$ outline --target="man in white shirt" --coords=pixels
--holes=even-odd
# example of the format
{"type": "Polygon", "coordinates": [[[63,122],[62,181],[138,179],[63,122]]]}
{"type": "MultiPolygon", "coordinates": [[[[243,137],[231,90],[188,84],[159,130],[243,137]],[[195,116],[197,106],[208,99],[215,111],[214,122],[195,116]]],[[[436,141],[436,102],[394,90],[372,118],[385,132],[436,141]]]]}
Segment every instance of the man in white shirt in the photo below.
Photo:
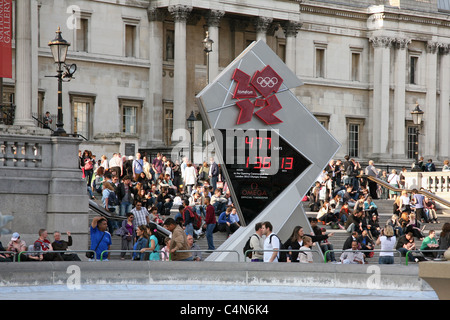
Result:
{"type": "Polygon", "coordinates": [[[114,153],[113,156],[109,162],[109,166],[110,170],[111,171],[116,173],[116,176],[120,177],[122,174],[122,161],[120,156],[118,153],[114,153]]]}
{"type": "Polygon", "coordinates": [[[351,249],[348,249],[343,252],[340,258],[342,264],[364,264],[364,256],[362,252],[361,251],[357,251],[358,247],[358,242],[356,241],[352,241],[352,245],[351,249]]]}
{"type": "Polygon", "coordinates": [[[264,262],[278,262],[278,256],[280,248],[280,242],[278,236],[274,233],[272,231],[272,224],[267,221],[263,223],[262,228],[262,232],[266,237],[264,243],[264,259],[263,257],[264,262]]]}

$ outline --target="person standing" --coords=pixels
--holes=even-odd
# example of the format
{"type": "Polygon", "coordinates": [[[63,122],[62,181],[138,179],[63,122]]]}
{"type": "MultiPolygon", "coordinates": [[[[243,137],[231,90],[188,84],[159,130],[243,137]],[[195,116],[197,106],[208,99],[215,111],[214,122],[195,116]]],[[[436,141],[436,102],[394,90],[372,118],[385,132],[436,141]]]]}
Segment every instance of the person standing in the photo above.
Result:
{"type": "Polygon", "coordinates": [[[273,227],[271,223],[267,221],[262,224],[262,232],[266,237],[264,241],[264,253],[263,258],[264,262],[278,262],[279,252],[281,245],[280,241],[278,237],[274,232],[273,234],[273,227]]]}
{"type": "MultiPolygon", "coordinates": [[[[374,161],[373,160],[369,160],[369,163],[365,170],[365,174],[369,176],[370,177],[377,178],[378,176],[378,171],[374,165],[374,161]]],[[[369,191],[372,198],[373,199],[378,199],[377,188],[378,188],[378,184],[374,181],[372,181],[369,177],[368,181],[369,191]]]]}
{"type": "MultiPolygon", "coordinates": [[[[96,256],[96,260],[98,260],[102,257],[101,255],[103,251],[110,249],[110,245],[112,244],[111,235],[107,230],[108,226],[107,220],[100,216],[93,218],[90,228],[90,232],[91,242],[90,250],[95,251],[96,256]]],[[[105,253],[103,256],[103,262],[108,260],[109,253],[105,253]]]]}
{"type": "Polygon", "coordinates": [[[215,210],[213,206],[211,204],[211,198],[207,195],[204,199],[206,207],[206,214],[205,218],[206,230],[206,237],[208,245],[208,250],[215,250],[215,247],[213,241],[213,233],[217,223],[215,215],[215,210]]]}
{"type": "Polygon", "coordinates": [[[216,190],[217,186],[217,183],[220,171],[219,170],[218,164],[215,162],[214,157],[211,157],[210,160],[211,165],[210,168],[209,172],[210,184],[213,188],[213,190],[216,190]]]}
{"type": "Polygon", "coordinates": [[[182,228],[177,224],[173,218],[167,218],[164,222],[163,227],[170,231],[172,233],[172,237],[170,241],[169,252],[171,256],[171,260],[176,261],[192,261],[193,259],[192,254],[186,250],[190,250],[188,243],[186,234],[182,228]],[[184,252],[177,252],[182,251],[184,252]]]}
{"type": "Polygon", "coordinates": [[[264,253],[263,251],[264,249],[264,241],[262,237],[263,236],[262,225],[262,224],[263,223],[259,222],[255,224],[255,234],[251,236],[250,243],[250,248],[255,251],[252,252],[252,257],[251,261],[254,262],[262,262],[264,253]]]}
{"type": "Polygon", "coordinates": [[[376,241],[376,245],[381,245],[381,251],[379,255],[379,264],[394,264],[394,254],[395,250],[394,249],[396,245],[396,238],[394,233],[394,229],[389,224],[381,231],[381,235],[376,241]]]}
{"type": "Polygon", "coordinates": [[[136,157],[133,161],[132,164],[133,180],[137,182],[141,173],[144,172],[144,163],[140,153],[138,153],[137,152],[136,157]]]}

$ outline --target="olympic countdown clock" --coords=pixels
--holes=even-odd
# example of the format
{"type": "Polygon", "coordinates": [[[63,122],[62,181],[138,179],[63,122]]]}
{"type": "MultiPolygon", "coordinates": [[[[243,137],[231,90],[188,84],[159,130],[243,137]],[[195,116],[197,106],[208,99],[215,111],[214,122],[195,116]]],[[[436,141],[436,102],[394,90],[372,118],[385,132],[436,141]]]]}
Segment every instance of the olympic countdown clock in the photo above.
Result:
{"type": "Polygon", "coordinates": [[[240,252],[247,239],[254,231],[255,222],[270,221],[279,235],[289,235],[295,225],[302,225],[308,233],[311,229],[300,202],[303,197],[340,146],[331,135],[301,103],[291,89],[302,85],[301,81],[262,40],[253,43],[226,68],[216,79],[197,95],[197,102],[203,118],[213,134],[215,153],[229,186],[231,195],[243,225],[218,249],[218,253],[210,255],[209,260],[233,260],[231,253],[219,252],[235,250],[240,252]]]}

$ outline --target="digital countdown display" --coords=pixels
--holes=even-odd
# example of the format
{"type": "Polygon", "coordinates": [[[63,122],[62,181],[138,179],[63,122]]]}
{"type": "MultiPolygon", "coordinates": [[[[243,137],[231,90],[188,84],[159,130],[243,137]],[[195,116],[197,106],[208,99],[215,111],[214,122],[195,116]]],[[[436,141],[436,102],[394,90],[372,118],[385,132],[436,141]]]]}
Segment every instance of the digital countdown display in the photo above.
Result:
{"type": "Polygon", "coordinates": [[[222,135],[222,157],[241,213],[247,225],[253,220],[295,180],[312,163],[278,135],[276,130],[252,130],[250,135],[244,134],[230,134],[230,130],[220,130],[222,135]]]}

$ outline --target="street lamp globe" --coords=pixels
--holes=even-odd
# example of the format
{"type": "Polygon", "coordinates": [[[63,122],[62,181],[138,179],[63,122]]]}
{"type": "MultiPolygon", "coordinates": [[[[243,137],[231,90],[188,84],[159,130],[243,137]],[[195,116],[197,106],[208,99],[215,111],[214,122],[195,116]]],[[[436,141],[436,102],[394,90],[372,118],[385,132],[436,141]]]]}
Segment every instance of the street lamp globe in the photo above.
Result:
{"type": "Polygon", "coordinates": [[[419,104],[416,104],[415,110],[411,111],[412,118],[415,125],[419,125],[420,126],[422,121],[424,112],[421,110],[419,104]]]}
{"type": "Polygon", "coordinates": [[[212,49],[214,41],[213,40],[209,38],[209,33],[210,32],[206,31],[206,36],[204,40],[202,42],[204,47],[204,51],[207,53],[214,51],[212,49]]]}
{"type": "Polygon", "coordinates": [[[56,32],[56,38],[51,41],[47,44],[50,46],[51,50],[55,63],[61,64],[65,63],[65,62],[67,55],[68,49],[71,44],[64,39],[62,37],[60,28],[59,26],[56,32]]]}
{"type": "Polygon", "coordinates": [[[191,130],[194,128],[194,124],[197,120],[195,116],[193,111],[192,111],[188,119],[187,120],[188,129],[191,130]]]}

